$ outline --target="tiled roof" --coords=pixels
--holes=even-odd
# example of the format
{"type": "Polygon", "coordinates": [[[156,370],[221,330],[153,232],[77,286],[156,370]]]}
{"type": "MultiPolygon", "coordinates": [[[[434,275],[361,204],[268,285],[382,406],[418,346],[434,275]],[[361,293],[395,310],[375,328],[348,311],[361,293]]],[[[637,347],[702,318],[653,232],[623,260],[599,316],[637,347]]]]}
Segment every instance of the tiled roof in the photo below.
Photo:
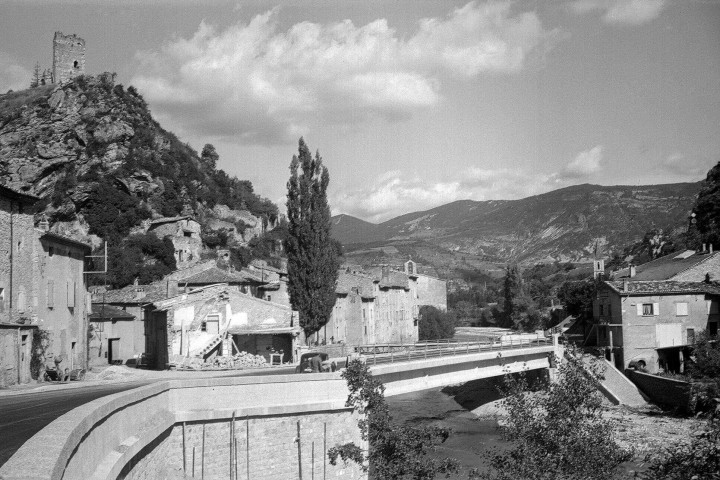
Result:
{"type": "Polygon", "coordinates": [[[659,295],[705,293],[710,294],[720,294],[720,285],[716,283],[694,282],[668,281],[637,281],[633,280],[627,282],[627,291],[624,291],[624,281],[608,281],[604,283],[617,292],[623,295],[659,295]]]}
{"type": "Polygon", "coordinates": [[[373,285],[374,283],[372,278],[358,274],[353,274],[341,272],[338,276],[335,292],[341,294],[349,294],[353,288],[358,288],[358,293],[365,298],[374,298],[373,285]]]}
{"type": "Polygon", "coordinates": [[[379,284],[381,288],[402,288],[408,291],[409,287],[408,280],[408,276],[402,272],[394,271],[389,271],[387,277],[381,276],[379,284]]]}
{"type": "Polygon", "coordinates": [[[92,300],[95,303],[104,303],[137,304],[144,304],[167,298],[168,286],[166,280],[161,280],[148,285],[130,285],[121,289],[113,290],[109,290],[104,293],[92,294],[92,300]]]}
{"type": "Polygon", "coordinates": [[[178,278],[179,284],[204,285],[223,283],[235,284],[240,283],[244,284],[251,283],[264,283],[256,274],[246,270],[238,271],[227,271],[216,267],[212,267],[184,278],[178,278]]]}
{"type": "Polygon", "coordinates": [[[192,217],[188,216],[177,216],[175,217],[165,217],[156,219],[151,221],[149,225],[156,225],[175,222],[183,220],[192,219],[192,217]]]}
{"type": "MultiPolygon", "coordinates": [[[[698,267],[712,259],[720,255],[720,251],[712,254],[698,254],[691,250],[683,252],[676,252],[635,267],[636,274],[632,278],[633,281],[638,280],[669,280],[688,270],[698,267]]],[[[630,273],[628,268],[615,272],[614,278],[629,278],[630,273]]],[[[704,271],[697,275],[705,275],[704,271]]],[[[699,277],[697,281],[703,280],[699,277]]],[[[720,271],[716,273],[720,276],[720,271]]]]}
{"type": "Polygon", "coordinates": [[[93,313],[88,316],[89,321],[110,320],[132,320],[136,318],[135,316],[119,308],[109,305],[105,305],[97,303],[93,303],[92,308],[93,313]]]}
{"type": "Polygon", "coordinates": [[[66,245],[75,247],[80,248],[88,252],[92,250],[91,246],[87,244],[69,237],[60,234],[49,232],[45,232],[40,235],[40,239],[45,239],[66,245]]]}

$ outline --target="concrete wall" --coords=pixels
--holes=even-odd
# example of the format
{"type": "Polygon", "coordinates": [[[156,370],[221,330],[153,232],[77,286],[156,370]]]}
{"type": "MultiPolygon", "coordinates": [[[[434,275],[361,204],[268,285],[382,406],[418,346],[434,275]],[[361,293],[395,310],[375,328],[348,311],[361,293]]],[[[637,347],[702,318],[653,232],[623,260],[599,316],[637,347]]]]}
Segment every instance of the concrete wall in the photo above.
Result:
{"type": "Polygon", "coordinates": [[[680,381],[648,374],[629,369],[625,371],[629,379],[634,383],[655,403],[668,406],[677,407],[685,410],[689,410],[691,398],[691,383],[680,381]]]}
{"type": "Polygon", "coordinates": [[[166,381],[104,397],[84,405],[57,419],[31,439],[0,469],[0,478],[7,480],[73,479],[160,478],[163,471],[181,471],[183,467],[182,431],[185,422],[185,467],[191,470],[193,446],[195,450],[196,479],[202,464],[202,430],[205,429],[205,479],[230,479],[230,423],[235,415],[234,432],[238,445],[240,478],[244,478],[249,454],[251,479],[296,478],[298,470],[297,426],[300,421],[300,441],[303,475],[311,479],[313,450],[315,455],[314,472],[319,479],[324,467],[329,478],[366,479],[356,465],[332,466],[324,462],[323,449],[350,441],[363,446],[357,426],[357,417],[345,404],[347,389],[345,381],[337,374],[307,374],[260,377],[243,377],[166,381]]]}

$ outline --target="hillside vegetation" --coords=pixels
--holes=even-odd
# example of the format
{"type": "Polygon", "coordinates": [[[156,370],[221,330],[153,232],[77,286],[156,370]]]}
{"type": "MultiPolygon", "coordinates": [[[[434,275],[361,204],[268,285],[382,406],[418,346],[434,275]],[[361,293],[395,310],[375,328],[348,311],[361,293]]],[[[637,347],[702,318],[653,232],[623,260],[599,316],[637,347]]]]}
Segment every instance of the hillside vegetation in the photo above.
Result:
{"type": "MultiPolygon", "coordinates": [[[[147,219],[192,214],[202,223],[205,238],[217,240],[223,233],[205,229],[211,220],[220,220],[241,232],[252,223],[274,223],[278,216],[277,206],[254,192],[251,182],[233,177],[217,168],[218,156],[213,146],[208,144],[200,154],[189,145],[161,127],[153,118],[145,101],[137,89],[114,83],[114,74],[105,73],[97,76],[81,76],[61,86],[43,86],[0,96],[0,184],[41,197],[36,210],[49,216],[54,229],[100,244],[98,238],[107,240],[116,258],[128,257],[122,250],[132,247],[134,256],[157,267],[159,273],[175,267],[166,248],[150,239],[136,237],[128,241],[130,234],[144,234],[143,223],[147,219]],[[226,212],[227,219],[217,212],[226,212]]],[[[215,241],[215,246],[224,246],[222,241],[215,241]]],[[[158,273],[143,279],[151,281],[158,273]]]]}

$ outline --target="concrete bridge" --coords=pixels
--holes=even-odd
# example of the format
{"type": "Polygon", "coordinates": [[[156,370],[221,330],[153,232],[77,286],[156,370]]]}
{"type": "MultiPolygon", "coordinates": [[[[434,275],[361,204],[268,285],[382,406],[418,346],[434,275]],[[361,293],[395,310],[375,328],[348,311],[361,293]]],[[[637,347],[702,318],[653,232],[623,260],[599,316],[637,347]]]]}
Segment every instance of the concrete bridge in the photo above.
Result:
{"type": "MultiPolygon", "coordinates": [[[[165,478],[165,473],[183,471],[196,478],[231,480],[293,478],[366,478],[355,465],[329,465],[326,452],[330,447],[352,441],[361,445],[357,414],[344,405],[349,390],[338,372],[331,374],[308,374],[165,381],[92,401],[59,418],[24,444],[0,470],[0,480],[104,479],[140,479],[165,478]]],[[[437,346],[399,355],[392,352],[372,356],[372,372],[386,384],[386,396],[443,386],[525,370],[548,368],[554,345],[532,343],[524,345],[495,345],[471,350],[470,346],[437,346]]]]}

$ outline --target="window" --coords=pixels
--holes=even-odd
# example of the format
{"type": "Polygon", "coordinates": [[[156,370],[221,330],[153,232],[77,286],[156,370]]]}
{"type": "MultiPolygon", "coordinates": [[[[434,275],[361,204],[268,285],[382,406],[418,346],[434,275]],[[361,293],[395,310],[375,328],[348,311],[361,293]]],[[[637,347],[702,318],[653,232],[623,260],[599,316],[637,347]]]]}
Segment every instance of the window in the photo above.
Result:
{"type": "Polygon", "coordinates": [[[187,231],[184,231],[184,237],[190,238],[192,237],[192,233],[187,231]]]}
{"type": "Polygon", "coordinates": [[[602,316],[604,315],[604,306],[605,305],[601,304],[599,306],[599,315],[602,316]]]}
{"type": "Polygon", "coordinates": [[[51,257],[54,255],[54,247],[50,246],[48,249],[48,256],[51,257]]]}
{"type": "Polygon", "coordinates": [[[4,288],[0,288],[0,312],[4,312],[5,306],[5,290],[4,288]]]}
{"type": "Polygon", "coordinates": [[[686,302],[681,302],[676,304],[676,315],[679,316],[687,316],[688,314],[688,303],[686,302]]]}
{"type": "Polygon", "coordinates": [[[47,285],[46,295],[47,299],[47,307],[49,308],[53,308],[54,306],[54,281],[52,280],[48,280],[47,285]]]}
{"type": "Polygon", "coordinates": [[[201,321],[201,331],[206,332],[207,330],[207,324],[204,320],[202,323],[201,321]]]}
{"type": "Polygon", "coordinates": [[[695,343],[695,329],[693,328],[688,328],[687,331],[687,344],[691,345],[695,343]]]}
{"type": "Polygon", "coordinates": [[[655,316],[659,315],[659,303],[637,303],[637,316],[655,316]]]}
{"type": "Polygon", "coordinates": [[[26,308],[26,297],[25,292],[21,290],[18,294],[17,309],[18,313],[24,313],[26,308]]]}

